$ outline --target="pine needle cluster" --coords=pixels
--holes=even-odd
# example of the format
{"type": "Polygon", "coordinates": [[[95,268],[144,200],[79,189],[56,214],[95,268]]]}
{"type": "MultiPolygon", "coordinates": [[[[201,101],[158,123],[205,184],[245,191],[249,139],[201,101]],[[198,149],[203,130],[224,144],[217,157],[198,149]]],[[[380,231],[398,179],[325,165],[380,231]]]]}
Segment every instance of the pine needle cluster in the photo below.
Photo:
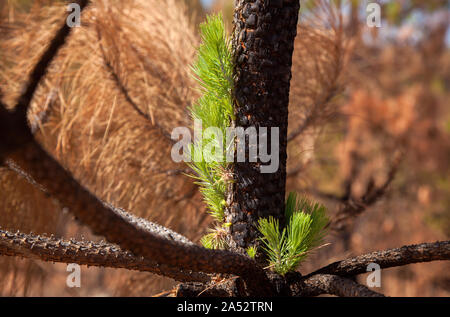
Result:
{"type": "Polygon", "coordinates": [[[317,203],[314,203],[305,198],[298,199],[296,193],[290,193],[286,203],[285,212],[287,225],[281,232],[278,220],[271,217],[259,220],[258,228],[262,236],[263,248],[267,255],[269,260],[270,266],[274,271],[282,275],[295,270],[298,266],[314,248],[318,247],[322,242],[326,232],[324,230],[328,222],[328,219],[325,214],[325,207],[317,203]]]}
{"type": "MultiPolygon", "coordinates": [[[[227,180],[225,176],[228,165],[226,161],[226,151],[204,151],[205,147],[216,149],[228,148],[231,144],[226,144],[226,128],[231,125],[231,121],[234,117],[231,92],[233,85],[232,75],[233,73],[231,43],[226,32],[221,14],[208,16],[206,22],[200,25],[201,38],[202,42],[198,50],[197,59],[192,69],[196,79],[200,85],[201,96],[190,110],[193,120],[201,120],[203,138],[200,143],[197,139],[191,147],[191,154],[192,162],[188,164],[196,174],[191,176],[196,179],[201,192],[211,214],[220,225],[224,219],[225,195],[227,180]],[[211,127],[220,129],[221,138],[216,135],[203,133],[207,129],[211,127]]],[[[224,247],[220,232],[215,230],[202,239],[203,246],[210,248],[220,248],[224,247]]]]}
{"type": "MultiPolygon", "coordinates": [[[[226,151],[233,141],[226,139],[226,129],[231,125],[234,115],[232,102],[233,74],[231,43],[226,33],[222,15],[207,16],[206,22],[200,25],[201,38],[202,42],[198,50],[197,59],[192,68],[194,75],[200,86],[201,96],[190,110],[193,121],[199,120],[202,124],[202,141],[195,140],[191,147],[191,163],[188,163],[196,175],[191,175],[199,186],[210,213],[217,222],[217,226],[200,240],[204,247],[214,249],[222,249],[227,248],[226,239],[226,227],[231,224],[224,223],[225,193],[229,181],[226,176],[229,165],[226,161],[226,151]],[[221,138],[204,132],[209,128],[218,128],[221,133],[221,138]],[[205,151],[206,147],[210,149],[225,149],[225,151],[205,151]]],[[[286,211],[287,226],[280,232],[279,222],[273,218],[259,220],[258,228],[262,235],[263,247],[268,256],[271,266],[277,273],[282,274],[294,270],[310,251],[321,243],[324,233],[323,229],[327,223],[324,207],[304,199],[297,200],[296,194],[290,194],[286,203],[286,211]]],[[[248,257],[255,257],[257,252],[256,247],[248,247],[247,251],[248,257]]]]}

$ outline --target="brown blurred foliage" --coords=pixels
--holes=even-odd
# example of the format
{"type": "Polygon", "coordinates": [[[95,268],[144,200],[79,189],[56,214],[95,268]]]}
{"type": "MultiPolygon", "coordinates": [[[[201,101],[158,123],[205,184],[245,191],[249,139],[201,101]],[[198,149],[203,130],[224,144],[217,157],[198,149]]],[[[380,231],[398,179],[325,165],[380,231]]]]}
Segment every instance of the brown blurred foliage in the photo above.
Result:
{"type": "MultiPolygon", "coordinates": [[[[50,98],[52,113],[39,138],[50,152],[54,155],[86,186],[103,200],[133,211],[137,215],[151,219],[197,239],[208,221],[196,189],[189,178],[171,172],[184,167],[169,160],[172,141],[166,135],[172,127],[189,125],[189,118],[186,109],[196,97],[195,85],[189,69],[194,57],[197,38],[183,6],[169,0],[165,6],[158,1],[109,2],[97,1],[83,16],[83,26],[75,31],[55,61],[33,100],[30,120],[43,109],[50,98]]],[[[35,4],[28,13],[14,12],[14,23],[7,23],[7,31],[2,33],[1,50],[4,54],[1,65],[1,79],[5,101],[9,103],[17,97],[26,74],[37,59],[64,18],[64,9],[61,5],[45,6],[35,4]]],[[[12,229],[53,233],[66,233],[58,224],[60,209],[53,207],[47,198],[10,172],[2,172],[3,184],[9,190],[1,192],[2,200],[12,203],[2,205],[0,225],[12,229]],[[36,213],[34,227],[22,223],[32,212],[36,213]],[[29,199],[21,193],[27,190],[37,199],[29,199]],[[12,213],[20,213],[21,217],[8,217],[12,213]],[[7,186],[10,182],[19,186],[7,186]],[[49,214],[47,219],[41,214],[49,214]]],[[[73,221],[68,221],[67,230],[73,231],[73,221]]]]}
{"type": "MultiPolygon", "coordinates": [[[[325,202],[333,218],[350,183],[351,196],[359,197],[370,184],[381,184],[385,181],[396,152],[403,152],[403,160],[388,191],[381,200],[349,223],[344,232],[332,232],[328,239],[331,245],[321,249],[299,269],[306,273],[334,260],[370,251],[447,238],[450,234],[450,181],[449,177],[450,139],[449,79],[450,53],[444,42],[446,27],[435,27],[418,43],[411,45],[398,41],[375,45],[364,39],[365,24],[360,20],[356,30],[349,31],[349,23],[338,7],[326,1],[317,1],[315,6],[304,9],[295,45],[289,124],[288,188],[325,202]]],[[[197,241],[206,230],[210,221],[196,187],[189,178],[178,172],[185,166],[173,163],[170,157],[171,139],[167,136],[175,126],[191,126],[187,109],[199,95],[189,67],[195,58],[195,49],[198,44],[197,24],[206,16],[198,0],[134,0],[130,1],[96,0],[83,14],[81,28],[77,28],[54,62],[33,99],[30,121],[47,107],[51,107],[50,118],[39,130],[38,140],[83,184],[102,199],[178,231],[197,241]]],[[[111,296],[148,296],[171,288],[173,281],[149,274],[107,269],[83,268],[81,289],[67,289],[65,265],[0,257],[0,295],[111,296]]],[[[0,85],[4,100],[11,106],[20,92],[28,73],[65,17],[65,7],[58,1],[0,1],[0,85]]],[[[0,227],[10,230],[53,234],[65,237],[97,239],[65,213],[66,206],[61,206],[11,171],[0,169],[0,227]]],[[[448,296],[450,292],[450,276],[443,263],[427,263],[386,270],[382,274],[382,291],[388,295],[409,296],[448,296]]],[[[231,28],[232,1],[216,1],[213,11],[222,11],[231,28]]]]}

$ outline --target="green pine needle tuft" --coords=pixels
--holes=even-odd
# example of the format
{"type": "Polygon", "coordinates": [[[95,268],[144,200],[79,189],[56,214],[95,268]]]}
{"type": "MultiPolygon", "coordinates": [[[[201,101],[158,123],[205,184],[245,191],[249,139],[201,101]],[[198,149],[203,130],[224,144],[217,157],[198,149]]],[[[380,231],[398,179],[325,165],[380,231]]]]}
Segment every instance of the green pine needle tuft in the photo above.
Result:
{"type": "MultiPolygon", "coordinates": [[[[226,128],[231,125],[231,120],[234,118],[231,93],[233,85],[232,76],[233,71],[231,47],[230,41],[227,35],[221,14],[208,16],[206,22],[200,25],[201,38],[202,42],[198,50],[197,60],[192,69],[196,79],[199,83],[202,95],[190,110],[193,120],[201,120],[203,133],[207,128],[214,127],[219,129],[222,134],[221,144],[215,135],[203,136],[202,142],[195,142],[191,148],[192,163],[188,163],[196,175],[191,175],[199,186],[205,202],[213,218],[219,223],[223,222],[224,216],[226,181],[224,175],[228,165],[226,161],[226,151],[220,151],[222,144],[226,144],[226,128]],[[207,147],[215,149],[215,151],[203,151],[207,147]]],[[[212,234],[203,237],[206,245],[215,248],[220,247],[221,243],[211,243],[212,234]]]]}
{"type": "Polygon", "coordinates": [[[200,241],[203,246],[208,249],[224,249],[228,247],[226,240],[226,232],[223,228],[219,227],[214,228],[216,229],[210,229],[210,233],[209,233],[202,237],[200,241]]]}
{"type": "MultiPolygon", "coordinates": [[[[228,166],[226,159],[226,151],[203,151],[207,147],[217,149],[223,149],[222,144],[229,146],[226,142],[226,129],[234,118],[232,102],[233,72],[232,57],[230,41],[226,34],[223,20],[221,15],[207,16],[206,22],[200,25],[202,43],[198,49],[198,55],[196,63],[192,67],[196,79],[199,83],[202,95],[190,110],[193,120],[202,120],[202,132],[211,127],[218,128],[222,135],[222,139],[217,139],[216,135],[203,136],[202,142],[197,141],[191,146],[190,153],[193,162],[188,164],[196,174],[190,176],[196,180],[210,213],[219,224],[216,228],[202,238],[201,242],[206,248],[217,249],[227,248],[224,220],[225,193],[229,180],[225,177],[228,166]]],[[[272,218],[259,220],[259,228],[263,238],[264,249],[274,270],[280,274],[284,274],[295,269],[311,250],[320,244],[324,236],[324,228],[328,221],[325,215],[325,208],[318,204],[314,204],[305,199],[297,200],[296,194],[290,194],[286,203],[286,211],[287,227],[281,231],[278,222],[272,218]]],[[[246,250],[249,257],[255,258],[257,250],[253,246],[246,250]]]]}
{"type": "Polygon", "coordinates": [[[247,255],[251,258],[254,259],[256,257],[257,249],[255,246],[251,246],[246,249],[246,251],[247,255]]]}
{"type": "Polygon", "coordinates": [[[287,224],[286,228],[281,231],[277,220],[272,217],[265,219],[260,219],[258,228],[262,236],[263,247],[268,257],[270,263],[270,267],[276,272],[283,275],[296,269],[302,260],[304,260],[310,252],[321,244],[325,235],[325,228],[328,222],[328,219],[325,214],[325,207],[317,203],[314,203],[304,198],[298,199],[295,193],[290,193],[286,203],[285,213],[287,224]]]}

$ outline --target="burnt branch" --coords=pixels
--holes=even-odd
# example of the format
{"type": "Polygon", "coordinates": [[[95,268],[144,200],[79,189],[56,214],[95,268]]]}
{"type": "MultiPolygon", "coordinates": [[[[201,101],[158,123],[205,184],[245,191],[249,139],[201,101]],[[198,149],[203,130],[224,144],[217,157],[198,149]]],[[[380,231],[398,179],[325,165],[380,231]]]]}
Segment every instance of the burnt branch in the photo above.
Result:
{"type": "MultiPolygon", "coordinates": [[[[42,56],[30,74],[24,91],[19,98],[14,111],[24,117],[26,117],[28,108],[35,92],[41,80],[45,75],[52,61],[66,41],[72,29],[65,21],[63,25],[59,30],[42,56]]],[[[90,0],[79,0],[75,2],[79,4],[81,11],[89,4],[90,0]]]]}
{"type": "MultiPolygon", "coordinates": [[[[120,208],[118,208],[103,202],[84,188],[55,160],[43,150],[37,142],[33,141],[24,146],[10,155],[12,162],[8,163],[11,168],[24,176],[33,183],[41,185],[44,191],[71,209],[77,218],[85,224],[96,223],[97,225],[91,227],[96,234],[107,236],[101,233],[107,225],[99,224],[109,219],[123,228],[124,224],[118,224],[124,222],[136,229],[145,232],[152,232],[156,234],[161,238],[187,245],[193,245],[193,243],[183,236],[162,226],[150,222],[142,218],[136,217],[120,208]],[[106,216],[102,222],[101,213],[106,216]]],[[[122,231],[118,229],[113,233],[107,235],[115,236],[110,241],[120,239],[127,235],[127,231],[122,231]]]]}
{"type": "Polygon", "coordinates": [[[63,204],[70,207],[70,210],[78,220],[90,227],[93,233],[104,236],[107,240],[146,258],[171,267],[198,272],[213,273],[228,273],[242,276],[250,284],[260,284],[267,288],[260,290],[270,295],[271,289],[263,270],[257,266],[255,262],[247,257],[230,251],[210,250],[197,246],[178,234],[168,229],[133,216],[118,208],[115,208],[104,203],[78,183],[60,164],[44,151],[37,142],[33,140],[9,155],[12,160],[38,183],[42,185],[50,195],[56,198],[63,204]]]}
{"type": "MultiPolygon", "coordinates": [[[[260,294],[271,295],[273,291],[262,268],[256,265],[254,261],[245,256],[228,251],[218,250],[208,250],[192,243],[180,235],[160,226],[146,222],[127,213],[122,210],[105,204],[81,185],[56,160],[43,150],[39,144],[35,141],[26,120],[26,114],[30,101],[39,82],[45,74],[52,59],[63,44],[71,29],[65,24],[52,41],[49,48],[33,71],[25,93],[20,97],[16,111],[10,113],[4,110],[0,114],[0,134],[5,137],[0,150],[0,157],[7,156],[38,183],[43,186],[48,193],[70,208],[75,217],[90,228],[93,233],[104,236],[108,241],[118,244],[123,248],[153,261],[183,270],[210,273],[222,273],[235,274],[243,277],[246,281],[250,290],[260,294]]],[[[83,8],[88,1],[82,1],[83,8]]]]}
{"type": "MultiPolygon", "coordinates": [[[[227,189],[227,205],[225,209],[226,222],[230,223],[230,246],[241,252],[257,241],[258,235],[257,225],[258,219],[272,216],[279,220],[281,225],[284,225],[284,215],[287,148],[288,110],[290,89],[292,58],[297,28],[300,5],[299,0],[283,1],[264,1],[238,0],[235,5],[233,37],[232,41],[234,60],[234,85],[233,98],[235,117],[234,125],[245,129],[267,127],[267,141],[272,139],[272,128],[278,129],[279,165],[275,172],[262,173],[264,164],[260,159],[251,161],[249,153],[245,153],[245,162],[236,162],[231,165],[232,181],[227,189]]],[[[244,144],[245,148],[260,147],[245,140],[244,144]]],[[[267,146],[267,150],[273,153],[276,149],[267,146]]]]}
{"type": "MultiPolygon", "coordinates": [[[[9,134],[9,137],[4,139],[0,146],[0,164],[4,159],[5,154],[24,144],[32,140],[32,130],[28,128],[27,115],[28,109],[34,94],[40,82],[45,75],[52,61],[66,41],[72,29],[65,21],[64,23],[56,34],[32,71],[29,76],[26,84],[12,112],[8,111],[4,105],[0,105],[0,135],[5,136],[9,134]],[[11,134],[7,131],[14,131],[15,133],[11,134]]],[[[79,4],[81,11],[89,4],[90,0],[79,0],[75,2],[79,4]]]]}
{"type": "MultiPolygon", "coordinates": [[[[292,272],[283,276],[272,276],[272,281],[277,289],[277,296],[286,296],[311,297],[326,294],[344,297],[383,297],[384,295],[371,290],[365,286],[357,283],[347,278],[330,274],[318,274],[303,277],[298,273],[292,272]]],[[[225,278],[213,280],[206,284],[196,283],[185,283],[177,286],[175,293],[177,297],[223,297],[242,296],[242,281],[238,278],[225,278]]]]}
{"type": "Polygon", "coordinates": [[[179,270],[178,268],[173,268],[133,255],[130,251],[125,251],[116,245],[104,242],[80,241],[71,240],[69,241],[52,237],[41,236],[37,235],[20,233],[13,233],[6,231],[0,229],[0,255],[7,256],[15,256],[50,262],[75,263],[82,265],[115,268],[120,268],[148,272],[168,277],[178,281],[187,282],[208,282],[211,278],[206,274],[179,270]]]}
{"type": "Polygon", "coordinates": [[[341,208],[337,213],[335,218],[331,224],[331,228],[335,230],[340,230],[345,227],[346,221],[351,218],[359,215],[365,211],[366,209],[374,204],[386,194],[387,190],[394,179],[397,173],[398,168],[403,158],[403,153],[399,152],[394,159],[384,183],[376,187],[373,182],[370,182],[364,194],[359,198],[355,198],[351,197],[351,191],[352,183],[350,180],[347,185],[346,194],[340,199],[343,204],[341,208]]]}
{"type": "MultiPolygon", "coordinates": [[[[169,229],[159,225],[151,222],[145,219],[137,217],[125,211],[124,209],[113,206],[105,202],[98,200],[104,207],[113,211],[118,214],[127,219],[132,223],[141,228],[145,230],[157,232],[165,238],[176,241],[181,243],[194,245],[195,244],[185,237],[169,229]]],[[[74,205],[67,205],[62,201],[57,198],[63,196],[60,194],[52,194],[52,191],[48,190],[47,187],[38,182],[33,176],[29,174],[22,168],[11,159],[7,159],[5,162],[6,166],[11,170],[15,172],[41,191],[46,194],[52,196],[55,198],[66,207],[73,208],[74,205]]],[[[65,193],[67,195],[71,195],[70,190],[65,193]]]]}
{"type": "Polygon", "coordinates": [[[369,263],[376,263],[382,268],[387,268],[406,265],[408,264],[444,260],[450,260],[450,241],[441,241],[443,242],[426,243],[404,246],[400,248],[391,249],[382,251],[378,251],[341,261],[335,262],[316,271],[308,275],[309,276],[317,274],[331,274],[348,277],[360,274],[367,273],[367,267],[369,263]]]}
{"type": "Polygon", "coordinates": [[[328,294],[343,297],[384,297],[384,295],[373,291],[368,288],[349,279],[334,275],[326,274],[318,274],[302,280],[302,281],[295,286],[294,296],[310,297],[324,294],[328,294]]]}

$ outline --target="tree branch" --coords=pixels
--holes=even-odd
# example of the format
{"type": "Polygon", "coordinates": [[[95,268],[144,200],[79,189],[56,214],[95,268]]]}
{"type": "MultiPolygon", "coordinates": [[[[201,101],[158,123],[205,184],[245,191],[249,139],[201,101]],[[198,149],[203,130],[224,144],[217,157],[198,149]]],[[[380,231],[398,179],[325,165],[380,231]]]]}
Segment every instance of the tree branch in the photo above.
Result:
{"type": "MultiPolygon", "coordinates": [[[[34,92],[45,73],[51,61],[69,34],[70,28],[65,24],[60,30],[55,37],[30,76],[29,82],[25,91],[19,99],[17,107],[13,113],[2,111],[0,115],[0,132],[3,137],[0,149],[0,155],[2,159],[6,155],[11,159],[22,169],[46,189],[48,193],[56,198],[63,204],[70,207],[70,211],[83,223],[89,226],[95,234],[103,235],[107,240],[146,258],[178,269],[209,273],[228,273],[242,276],[246,281],[250,290],[263,295],[273,295],[273,290],[262,268],[256,265],[256,262],[245,256],[228,251],[218,250],[208,250],[193,244],[187,241],[179,235],[161,226],[146,223],[143,219],[134,217],[122,210],[106,205],[77,182],[56,160],[46,153],[34,139],[26,120],[26,113],[34,92]]],[[[80,1],[80,6],[84,7],[88,4],[87,0],[80,1]]]]}
{"type": "MultiPolygon", "coordinates": [[[[105,202],[99,200],[95,197],[97,200],[103,204],[104,208],[109,209],[121,215],[144,230],[157,232],[165,238],[172,240],[177,241],[181,243],[194,245],[194,243],[182,235],[175,232],[169,229],[159,225],[151,222],[145,219],[137,217],[127,212],[123,209],[114,206],[105,202]]],[[[6,166],[11,170],[15,172],[41,191],[46,194],[52,196],[57,199],[62,194],[54,195],[44,186],[39,183],[29,174],[25,171],[13,161],[10,158],[5,161],[6,166]]],[[[73,208],[73,205],[64,205],[67,207],[73,208]]],[[[65,195],[72,195],[69,191],[65,195]]],[[[59,201],[59,202],[64,204],[64,201],[59,201]]]]}
{"type": "Polygon", "coordinates": [[[57,199],[63,204],[70,207],[70,211],[83,223],[89,226],[95,234],[103,235],[107,240],[146,258],[171,267],[198,272],[213,273],[227,273],[241,276],[250,284],[256,284],[260,286],[250,288],[268,295],[272,292],[270,285],[264,272],[254,261],[245,256],[228,251],[218,250],[209,250],[195,245],[180,235],[163,227],[133,216],[120,209],[105,204],[83,187],[55,160],[43,150],[37,142],[33,140],[20,148],[9,156],[19,167],[45,188],[48,193],[57,199]],[[266,288],[261,290],[263,284],[266,288]]]}
{"type": "Polygon", "coordinates": [[[342,297],[384,297],[384,295],[373,291],[368,288],[349,279],[334,275],[326,274],[318,274],[302,280],[299,284],[295,285],[297,289],[294,293],[295,296],[299,296],[308,297],[326,294],[334,295],[342,297]]]}
{"type": "MultiPolygon", "coordinates": [[[[64,44],[67,38],[70,33],[72,29],[65,21],[63,25],[59,30],[51,42],[49,46],[40,59],[29,76],[27,83],[27,85],[18,100],[17,106],[16,106],[14,111],[23,116],[26,116],[27,111],[32,98],[36,89],[37,89],[38,85],[41,80],[45,75],[51,62],[57,54],[59,50],[64,44]]],[[[81,11],[89,4],[89,0],[79,0],[75,2],[78,3],[80,7],[81,11]]]]}
{"type": "Polygon", "coordinates": [[[358,216],[360,214],[370,206],[377,202],[380,198],[384,196],[388,188],[394,179],[403,157],[403,152],[398,152],[389,171],[385,182],[381,186],[375,187],[374,183],[370,182],[364,194],[361,198],[355,199],[351,197],[351,181],[347,186],[347,192],[341,199],[344,205],[341,210],[338,211],[334,220],[330,223],[332,228],[339,231],[345,224],[346,220],[352,217],[358,216]]]}
{"type": "Polygon", "coordinates": [[[108,243],[103,242],[97,243],[89,241],[84,241],[66,240],[30,234],[8,232],[0,229],[0,255],[9,256],[18,256],[50,262],[75,263],[82,265],[116,268],[123,268],[131,270],[143,271],[165,276],[178,281],[187,282],[207,282],[211,279],[207,274],[183,271],[176,268],[175,269],[134,255],[131,252],[122,250],[118,246],[108,243]]]}
{"type": "Polygon", "coordinates": [[[368,272],[367,271],[367,267],[369,263],[376,263],[382,268],[387,268],[405,265],[414,263],[427,262],[441,260],[450,260],[450,241],[441,241],[443,242],[426,243],[404,246],[400,248],[391,249],[382,251],[378,251],[341,261],[335,262],[316,271],[307,276],[312,276],[316,274],[331,274],[348,277],[368,272]]]}
{"type": "MultiPolygon", "coordinates": [[[[277,285],[278,296],[286,296],[309,297],[318,296],[324,294],[328,294],[343,297],[383,297],[384,295],[371,290],[365,286],[343,277],[329,274],[316,274],[312,276],[306,276],[302,277],[299,273],[292,272],[283,276],[276,277],[272,282],[277,285]]],[[[207,297],[211,296],[218,297],[223,297],[242,296],[242,281],[238,278],[225,278],[221,280],[212,281],[206,285],[197,283],[185,283],[177,286],[175,293],[177,297],[207,297]]]]}
{"type": "MultiPolygon", "coordinates": [[[[6,135],[6,129],[7,129],[4,118],[8,118],[6,117],[9,116],[9,112],[6,107],[1,100],[2,94],[1,96],[1,91],[0,94],[0,135],[6,135]]],[[[1,143],[0,141],[0,166],[4,164],[4,154],[10,150],[10,146],[9,141],[5,140],[3,142],[3,139],[1,143]]]]}
{"type": "MultiPolygon", "coordinates": [[[[32,133],[27,124],[27,113],[30,103],[37,88],[41,80],[45,75],[52,61],[57,54],[59,50],[64,44],[72,29],[65,21],[38,62],[35,66],[30,74],[26,85],[16,104],[11,114],[4,105],[0,105],[0,135],[4,136],[7,135],[7,131],[15,130],[15,134],[10,134],[10,137],[3,141],[0,145],[0,162],[1,164],[6,153],[12,150],[16,147],[26,143],[32,139],[32,133]]],[[[78,3],[81,11],[89,4],[89,0],[79,0],[75,2],[78,3]]]]}

